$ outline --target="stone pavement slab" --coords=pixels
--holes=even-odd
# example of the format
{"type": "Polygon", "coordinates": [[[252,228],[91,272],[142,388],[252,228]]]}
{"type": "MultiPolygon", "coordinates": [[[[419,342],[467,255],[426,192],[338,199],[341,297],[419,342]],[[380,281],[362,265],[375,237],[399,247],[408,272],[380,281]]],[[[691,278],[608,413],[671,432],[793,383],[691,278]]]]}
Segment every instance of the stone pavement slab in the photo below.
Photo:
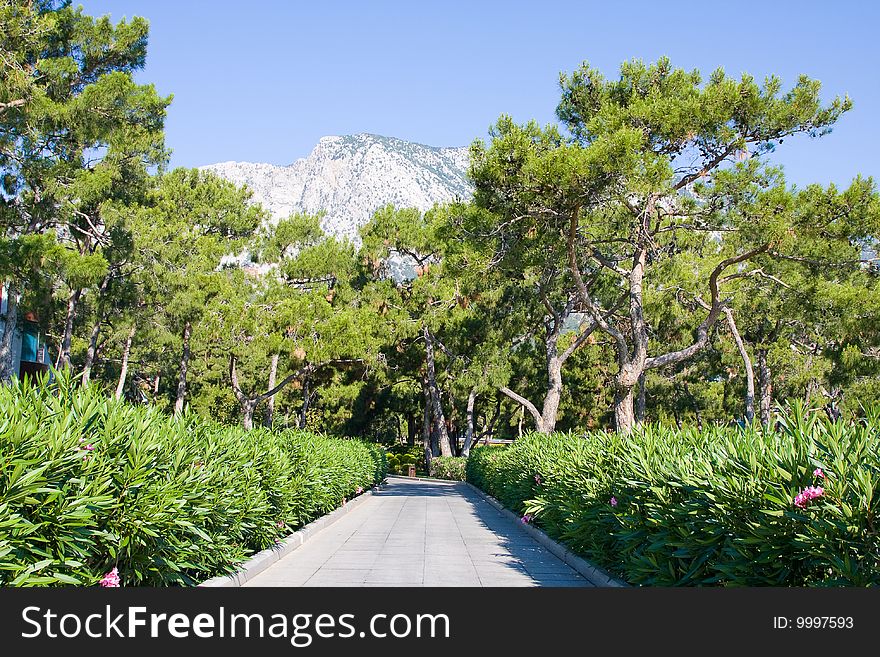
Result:
{"type": "Polygon", "coordinates": [[[541,545],[508,518],[462,483],[400,478],[390,478],[389,483],[358,507],[317,533],[301,546],[246,582],[244,586],[338,586],[449,586],[472,587],[521,586],[592,586],[585,578],[541,545]]]}

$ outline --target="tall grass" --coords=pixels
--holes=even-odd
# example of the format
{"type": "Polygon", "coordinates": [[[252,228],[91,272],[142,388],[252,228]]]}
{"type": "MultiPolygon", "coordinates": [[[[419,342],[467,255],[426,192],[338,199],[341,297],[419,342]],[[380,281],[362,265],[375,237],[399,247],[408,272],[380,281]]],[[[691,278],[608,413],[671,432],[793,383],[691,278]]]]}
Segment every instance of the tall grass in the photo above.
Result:
{"type": "Polygon", "coordinates": [[[468,464],[468,480],[519,512],[534,515],[535,523],[571,548],[632,583],[645,585],[860,586],[880,584],[880,413],[873,411],[861,423],[831,422],[794,404],[783,413],[779,430],[712,428],[702,431],[647,425],[628,438],[611,433],[531,435],[502,450],[481,448],[474,450],[468,464]],[[822,495],[798,506],[794,500],[807,487],[822,488],[822,495]]]}
{"type": "Polygon", "coordinates": [[[341,505],[344,499],[381,481],[387,467],[382,449],[357,441],[331,438],[305,432],[244,431],[207,422],[194,416],[172,418],[155,409],[117,401],[96,390],[76,387],[63,377],[52,386],[0,385],[0,586],[91,585],[116,566],[125,585],[188,585],[231,570],[231,566],[313,519],[341,505]]]}

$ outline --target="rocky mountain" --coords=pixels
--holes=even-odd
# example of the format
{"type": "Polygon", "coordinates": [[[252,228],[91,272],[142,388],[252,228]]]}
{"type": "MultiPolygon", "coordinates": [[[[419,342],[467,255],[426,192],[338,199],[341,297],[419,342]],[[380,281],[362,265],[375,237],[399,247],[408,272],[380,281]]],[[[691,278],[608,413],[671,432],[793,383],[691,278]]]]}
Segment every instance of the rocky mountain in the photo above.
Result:
{"type": "Polygon", "coordinates": [[[465,176],[468,160],[468,148],[438,148],[370,134],[324,137],[307,157],[286,166],[241,162],[224,162],[203,167],[239,185],[247,185],[254,193],[254,199],[269,210],[277,221],[293,212],[326,213],[321,225],[328,234],[357,240],[358,228],[366,223],[377,208],[390,203],[398,207],[416,207],[425,211],[436,203],[469,198],[473,192],[465,176]]]}

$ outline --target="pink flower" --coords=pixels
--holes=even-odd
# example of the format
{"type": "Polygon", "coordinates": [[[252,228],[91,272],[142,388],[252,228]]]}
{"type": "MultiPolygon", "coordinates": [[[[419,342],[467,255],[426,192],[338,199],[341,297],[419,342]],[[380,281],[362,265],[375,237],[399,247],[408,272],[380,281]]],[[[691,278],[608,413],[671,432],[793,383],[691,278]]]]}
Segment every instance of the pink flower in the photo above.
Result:
{"type": "Polygon", "coordinates": [[[616,497],[612,496],[609,501],[609,502],[612,507],[616,507],[618,505],[618,501],[616,497]]]}
{"type": "Polygon", "coordinates": [[[811,486],[804,489],[795,497],[793,502],[794,506],[802,509],[806,508],[809,502],[824,495],[824,491],[823,487],[811,486]]]}
{"type": "Polygon", "coordinates": [[[541,485],[542,483],[542,479],[539,474],[538,476],[537,473],[534,477],[536,484],[541,485]]]}
{"type": "Polygon", "coordinates": [[[282,520],[278,520],[275,525],[279,528],[283,528],[285,525],[283,521],[282,520]]]}
{"type": "Polygon", "coordinates": [[[100,581],[100,585],[103,587],[120,587],[120,578],[118,572],[118,570],[115,566],[110,572],[106,573],[100,581]]]}
{"type": "Polygon", "coordinates": [[[825,479],[826,477],[824,473],[821,468],[816,468],[813,473],[813,476],[821,479],[825,479]]]}
{"type": "MultiPolygon", "coordinates": [[[[84,462],[89,460],[91,455],[89,454],[96,448],[91,444],[80,445],[80,449],[86,452],[83,456],[82,459],[84,462]]],[[[81,437],[80,442],[83,442],[83,439],[81,437]]]]}
{"type": "Polygon", "coordinates": [[[363,493],[364,491],[364,489],[360,486],[358,486],[356,490],[356,494],[359,495],[363,493]]]}
{"type": "Polygon", "coordinates": [[[522,516],[521,521],[524,524],[528,524],[533,520],[534,516],[531,514],[526,513],[522,516]]]}

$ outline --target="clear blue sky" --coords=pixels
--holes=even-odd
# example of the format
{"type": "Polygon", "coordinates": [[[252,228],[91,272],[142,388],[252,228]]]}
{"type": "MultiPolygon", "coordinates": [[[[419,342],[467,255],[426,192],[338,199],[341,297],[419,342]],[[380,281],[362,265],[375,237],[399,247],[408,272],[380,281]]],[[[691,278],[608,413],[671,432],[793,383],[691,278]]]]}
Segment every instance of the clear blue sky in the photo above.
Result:
{"type": "Polygon", "coordinates": [[[173,149],[172,166],[196,166],[230,159],[287,164],[307,154],[321,136],[370,132],[437,146],[460,146],[486,135],[489,126],[504,112],[521,121],[553,122],[559,71],[571,71],[585,60],[614,77],[621,61],[636,57],[649,62],[668,54],[674,65],[707,73],[721,65],[729,74],[749,73],[760,79],[775,72],[789,86],[801,72],[822,81],[825,98],[849,93],[855,108],[843,117],[832,134],[818,140],[787,140],[773,157],[785,166],[789,181],[802,185],[815,181],[845,184],[857,173],[880,177],[880,4],[864,0],[727,2],[584,2],[492,0],[403,1],[193,0],[79,0],[88,14],[149,18],[151,29],[147,66],[137,79],[155,83],[161,94],[174,93],[167,122],[167,144],[173,149]]]}

